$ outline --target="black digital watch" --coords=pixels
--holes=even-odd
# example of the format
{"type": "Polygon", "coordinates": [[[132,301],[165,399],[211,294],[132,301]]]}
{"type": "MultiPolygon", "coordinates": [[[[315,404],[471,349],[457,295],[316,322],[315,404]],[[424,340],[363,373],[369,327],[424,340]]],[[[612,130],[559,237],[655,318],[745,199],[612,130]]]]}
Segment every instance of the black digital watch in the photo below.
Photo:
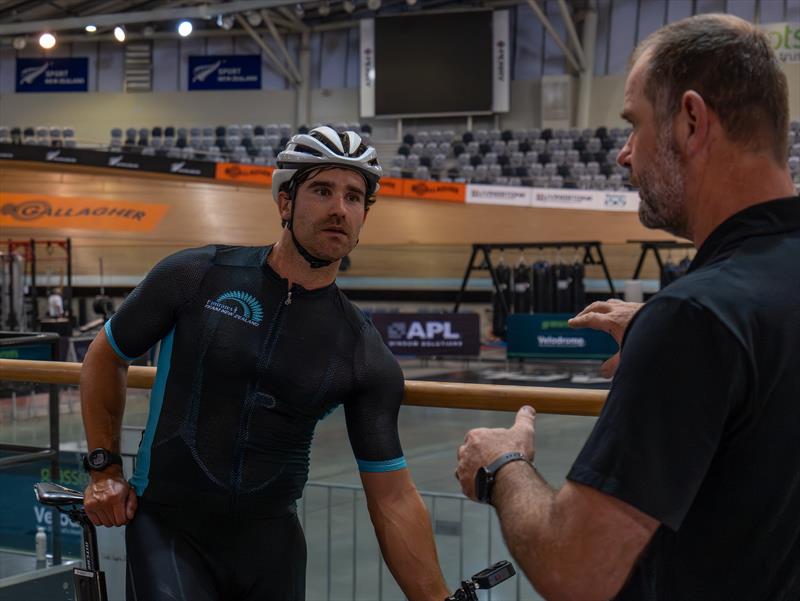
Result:
{"type": "Polygon", "coordinates": [[[83,464],[84,468],[87,472],[94,471],[101,471],[112,465],[122,465],[122,459],[120,455],[104,448],[96,448],[83,458],[83,464]]]}
{"type": "Polygon", "coordinates": [[[475,491],[476,497],[479,502],[490,504],[493,485],[496,479],[496,475],[502,467],[513,461],[524,461],[528,464],[533,465],[523,453],[517,452],[510,452],[502,455],[487,466],[483,466],[478,469],[475,476],[475,491]]]}

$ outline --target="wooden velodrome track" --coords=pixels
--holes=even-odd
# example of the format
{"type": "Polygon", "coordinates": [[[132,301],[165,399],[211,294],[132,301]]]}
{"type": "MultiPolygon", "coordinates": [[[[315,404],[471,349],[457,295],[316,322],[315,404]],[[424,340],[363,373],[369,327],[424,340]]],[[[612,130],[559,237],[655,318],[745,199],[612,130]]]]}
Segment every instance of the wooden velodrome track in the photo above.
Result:
{"type": "MultiPolygon", "coordinates": [[[[138,173],[132,176],[110,169],[16,162],[0,164],[0,191],[7,192],[164,204],[169,207],[164,219],[150,232],[117,232],[85,230],[3,227],[2,238],[38,239],[73,238],[73,273],[78,276],[98,274],[98,258],[103,257],[106,276],[142,276],[161,258],[181,248],[212,243],[256,245],[272,242],[280,235],[280,222],[268,189],[262,187],[235,185],[189,177],[138,173]]],[[[632,274],[639,251],[638,245],[624,244],[628,239],[669,240],[669,236],[642,228],[635,213],[530,208],[457,204],[439,201],[380,198],[367,219],[358,247],[352,254],[353,266],[347,276],[413,278],[462,278],[472,243],[531,242],[601,240],[612,277],[626,279],[632,274]]],[[[642,278],[657,278],[654,261],[646,261],[642,278]]],[[[504,260],[515,263],[519,257],[518,251],[507,251],[504,260]]],[[[590,267],[587,277],[602,278],[601,270],[590,267]]],[[[560,253],[564,260],[573,260],[571,249],[560,253]]],[[[525,255],[529,261],[538,257],[530,251],[525,255]]],[[[544,257],[555,258],[555,250],[544,257]]]]}

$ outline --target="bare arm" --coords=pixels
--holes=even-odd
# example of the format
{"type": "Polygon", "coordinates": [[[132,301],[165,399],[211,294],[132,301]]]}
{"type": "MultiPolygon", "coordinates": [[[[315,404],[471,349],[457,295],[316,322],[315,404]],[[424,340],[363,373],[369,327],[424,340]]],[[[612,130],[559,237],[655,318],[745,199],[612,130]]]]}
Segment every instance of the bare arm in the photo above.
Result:
{"type": "Polygon", "coordinates": [[[360,472],[370,514],[383,556],[390,570],[407,598],[412,601],[441,601],[450,595],[441,573],[428,512],[412,481],[408,469],[379,473],[360,472]]]}
{"type": "MultiPolygon", "coordinates": [[[[517,461],[504,466],[498,474],[492,494],[492,503],[497,510],[506,542],[516,561],[540,593],[548,599],[607,599],[613,597],[625,583],[637,559],[659,525],[658,521],[616,498],[586,486],[568,482],[559,490],[555,490],[528,464],[517,461]]],[[[518,451],[533,459],[534,424],[535,412],[528,406],[518,411],[515,425],[509,429],[479,429],[468,432],[464,445],[459,450],[459,464],[457,472],[465,494],[474,499],[474,475],[479,467],[490,463],[505,452],[518,451]]]]}
{"type": "Polygon", "coordinates": [[[609,599],[618,593],[626,581],[636,561],[659,525],[657,521],[620,500],[583,485],[567,482],[559,491],[554,491],[535,470],[520,461],[503,469],[499,474],[493,499],[507,544],[518,564],[541,594],[548,599],[609,599]]]}
{"type": "MultiPolygon", "coordinates": [[[[90,346],[83,363],[80,382],[82,416],[89,450],[101,447],[119,454],[122,422],[124,410],[128,364],[118,357],[108,341],[102,329],[90,346]]],[[[84,492],[86,513],[95,525],[116,526],[123,525],[133,518],[136,508],[136,496],[125,479],[121,466],[111,466],[100,472],[90,471],[91,481],[84,492]]]]}

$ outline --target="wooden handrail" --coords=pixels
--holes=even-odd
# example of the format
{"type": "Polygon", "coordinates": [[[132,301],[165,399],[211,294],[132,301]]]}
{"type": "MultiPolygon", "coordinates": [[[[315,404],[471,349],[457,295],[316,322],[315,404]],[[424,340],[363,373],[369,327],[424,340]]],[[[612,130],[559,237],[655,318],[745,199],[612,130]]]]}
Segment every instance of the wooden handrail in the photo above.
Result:
{"type": "MultiPolygon", "coordinates": [[[[598,415],[607,395],[603,390],[454,383],[407,380],[405,386],[404,405],[462,409],[513,411],[526,404],[533,406],[538,413],[594,416],[598,415]]],[[[81,363],[0,359],[0,380],[75,385],[79,384],[81,363]]],[[[155,376],[155,367],[130,366],[128,373],[128,388],[151,389],[155,376]]]]}

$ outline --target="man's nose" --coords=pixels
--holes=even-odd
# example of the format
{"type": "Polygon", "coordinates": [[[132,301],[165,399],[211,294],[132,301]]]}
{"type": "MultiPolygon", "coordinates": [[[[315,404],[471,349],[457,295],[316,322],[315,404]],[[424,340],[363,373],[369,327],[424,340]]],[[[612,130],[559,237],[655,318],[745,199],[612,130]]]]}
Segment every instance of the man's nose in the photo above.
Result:
{"type": "Polygon", "coordinates": [[[630,144],[631,137],[629,136],[624,145],[620,150],[617,156],[617,163],[621,166],[626,168],[630,168],[630,157],[631,153],[630,144]]]}

